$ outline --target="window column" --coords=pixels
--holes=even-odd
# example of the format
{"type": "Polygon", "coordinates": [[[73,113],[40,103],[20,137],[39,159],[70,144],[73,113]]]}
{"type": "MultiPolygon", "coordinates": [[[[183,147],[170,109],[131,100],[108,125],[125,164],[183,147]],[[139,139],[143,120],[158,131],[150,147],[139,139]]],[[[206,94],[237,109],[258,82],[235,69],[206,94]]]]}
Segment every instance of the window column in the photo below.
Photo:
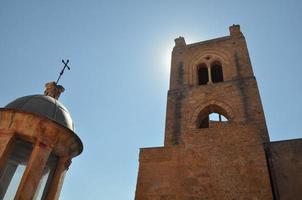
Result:
{"type": "Polygon", "coordinates": [[[209,83],[212,84],[213,83],[212,78],[211,68],[209,67],[207,67],[208,71],[209,83]]]}

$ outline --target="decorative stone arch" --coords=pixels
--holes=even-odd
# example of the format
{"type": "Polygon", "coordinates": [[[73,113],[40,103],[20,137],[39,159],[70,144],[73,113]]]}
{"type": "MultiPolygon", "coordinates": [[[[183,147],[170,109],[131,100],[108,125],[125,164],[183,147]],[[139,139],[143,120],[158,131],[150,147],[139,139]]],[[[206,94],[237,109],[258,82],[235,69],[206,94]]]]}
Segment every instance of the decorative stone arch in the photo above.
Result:
{"type": "Polygon", "coordinates": [[[210,49],[206,49],[193,56],[192,60],[189,63],[187,76],[189,76],[187,78],[189,85],[197,85],[198,80],[197,71],[197,66],[202,63],[204,63],[209,67],[210,67],[212,62],[217,61],[221,63],[222,65],[222,67],[229,65],[231,61],[230,60],[230,56],[226,51],[215,49],[216,50],[210,49]]]}
{"type": "Polygon", "coordinates": [[[199,116],[209,112],[209,109],[212,109],[212,111],[217,112],[225,116],[230,122],[234,120],[235,117],[234,114],[232,107],[227,104],[223,102],[214,100],[210,100],[199,105],[194,110],[191,117],[189,126],[191,127],[189,128],[196,128],[199,118],[199,116]]]}

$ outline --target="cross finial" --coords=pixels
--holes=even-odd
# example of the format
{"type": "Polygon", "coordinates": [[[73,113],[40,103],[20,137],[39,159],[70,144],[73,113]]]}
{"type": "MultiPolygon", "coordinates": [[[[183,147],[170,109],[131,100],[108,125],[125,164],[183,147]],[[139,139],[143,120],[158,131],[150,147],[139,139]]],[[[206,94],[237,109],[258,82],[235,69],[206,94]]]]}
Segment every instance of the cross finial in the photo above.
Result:
{"type": "Polygon", "coordinates": [[[68,65],[69,61],[68,58],[65,62],[62,58],[62,64],[63,62],[64,66],[62,70],[59,75],[58,80],[57,78],[56,84],[58,84],[58,83],[66,68],[69,70],[70,70],[70,67],[68,65]]]}

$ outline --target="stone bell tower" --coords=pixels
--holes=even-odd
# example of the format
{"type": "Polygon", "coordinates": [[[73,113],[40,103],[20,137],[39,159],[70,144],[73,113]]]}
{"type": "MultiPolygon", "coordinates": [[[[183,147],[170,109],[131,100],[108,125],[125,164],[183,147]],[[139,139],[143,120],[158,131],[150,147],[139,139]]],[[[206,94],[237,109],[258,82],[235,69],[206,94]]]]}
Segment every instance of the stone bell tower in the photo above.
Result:
{"type": "Polygon", "coordinates": [[[51,82],[46,85],[45,95],[32,95],[19,98],[13,101],[3,108],[0,108],[0,199],[11,200],[9,199],[20,200],[58,200],[65,174],[71,163],[72,158],[82,153],[83,147],[81,140],[74,132],[74,126],[70,114],[63,104],[58,101],[60,94],[65,89],[54,82],[51,82]]]}
{"type": "Polygon", "coordinates": [[[141,149],[139,160],[140,164],[136,192],[136,200],[155,199],[164,200],[231,199],[273,199],[268,168],[264,148],[264,143],[268,142],[269,138],[262,106],[256,80],[254,76],[247,48],[246,42],[239,25],[232,25],[230,29],[230,35],[215,39],[187,45],[183,37],[176,38],[172,56],[170,86],[168,93],[165,136],[164,147],[148,148],[141,149]]]}

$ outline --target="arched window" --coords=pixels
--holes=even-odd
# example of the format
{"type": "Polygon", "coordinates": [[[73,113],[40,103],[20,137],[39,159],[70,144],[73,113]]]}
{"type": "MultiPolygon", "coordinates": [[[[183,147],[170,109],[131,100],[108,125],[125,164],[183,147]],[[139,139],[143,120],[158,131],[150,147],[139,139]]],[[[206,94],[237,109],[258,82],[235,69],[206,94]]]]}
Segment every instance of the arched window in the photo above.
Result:
{"type": "Polygon", "coordinates": [[[209,79],[208,76],[208,70],[206,64],[200,64],[200,66],[199,64],[197,68],[198,78],[198,85],[202,85],[207,84],[209,79]]]}
{"type": "Polygon", "coordinates": [[[222,82],[223,80],[223,75],[222,66],[220,62],[216,61],[212,63],[211,66],[211,75],[212,81],[213,83],[222,82]]]}
{"type": "Polygon", "coordinates": [[[224,123],[230,120],[227,119],[229,118],[224,109],[223,109],[218,106],[214,105],[210,105],[201,111],[198,117],[197,122],[197,128],[201,129],[203,128],[207,128],[211,127],[211,123],[213,125],[216,123],[220,123],[220,122],[224,123]]]}
{"type": "Polygon", "coordinates": [[[223,115],[219,113],[214,112],[210,114],[209,115],[209,119],[210,121],[219,122],[225,122],[229,120],[223,115]]]}

